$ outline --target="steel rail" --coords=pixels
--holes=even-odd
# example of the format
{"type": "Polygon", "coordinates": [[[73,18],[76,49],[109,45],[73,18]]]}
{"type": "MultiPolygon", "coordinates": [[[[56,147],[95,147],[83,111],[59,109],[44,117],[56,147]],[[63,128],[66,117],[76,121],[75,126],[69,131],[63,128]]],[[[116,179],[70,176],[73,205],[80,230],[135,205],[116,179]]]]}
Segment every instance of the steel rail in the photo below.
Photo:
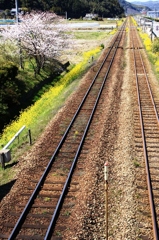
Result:
{"type": "MultiPolygon", "coordinates": [[[[59,143],[46,168],[35,188],[25,207],[18,220],[9,237],[8,240],[13,240],[18,234],[22,225],[24,222],[30,208],[33,203],[33,202],[42,186],[51,167],[55,159],[55,157],[59,151],[67,136],[69,131],[77,116],[87,97],[94,83],[109,55],[112,49],[113,49],[117,39],[120,35],[120,31],[119,31],[113,42],[100,67],[88,89],[79,106],[70,123],[59,143]]],[[[64,193],[66,192],[68,184],[69,184],[70,178],[69,176],[72,176],[72,173],[69,173],[68,177],[66,181],[60,197],[55,211],[48,229],[49,229],[46,234],[45,239],[49,239],[52,226],[57,216],[59,206],[61,206],[64,197],[64,193]]],[[[71,167],[71,172],[73,168],[74,169],[77,159],[77,157],[82,146],[83,142],[83,136],[82,139],[76,154],[76,156],[71,167]]],[[[92,117],[91,116],[87,125],[89,126],[91,122],[92,117]]],[[[124,23],[121,30],[125,28],[126,23],[124,23]]],[[[85,129],[84,136],[85,136],[88,130],[85,129]]],[[[116,53],[118,45],[121,42],[119,41],[117,46],[115,52],[116,53]]],[[[122,35],[121,34],[120,40],[121,40],[122,35]]],[[[109,70],[110,72],[110,67],[109,70]]]]}
{"type": "MultiPolygon", "coordinates": [[[[152,187],[151,180],[149,165],[148,158],[147,150],[146,146],[146,142],[144,130],[143,116],[142,113],[141,101],[139,87],[139,83],[137,71],[137,65],[135,55],[134,41],[133,42],[133,49],[134,63],[136,79],[137,94],[138,98],[139,111],[140,117],[141,130],[142,136],[143,145],[144,155],[145,162],[146,168],[147,177],[147,181],[149,196],[150,206],[152,217],[152,222],[154,235],[154,239],[157,240],[159,239],[158,230],[156,215],[155,207],[154,202],[152,187]]],[[[145,69],[145,67],[140,53],[140,60],[141,58],[143,68],[145,69]]],[[[136,50],[140,52],[140,50],[137,46],[136,50]]],[[[147,81],[147,73],[145,76],[147,81]]],[[[132,36],[133,41],[134,40],[133,38],[132,36]]],[[[143,72],[146,73],[146,71],[143,72]]],[[[152,98],[152,95],[151,96],[152,98]]]]}
{"type": "MultiPolygon", "coordinates": [[[[77,151],[71,167],[71,169],[67,178],[66,182],[62,191],[62,193],[58,202],[55,210],[53,216],[46,234],[44,240],[46,240],[50,239],[52,232],[53,228],[55,225],[56,219],[58,215],[59,208],[61,204],[62,203],[66,192],[69,184],[71,180],[72,174],[73,176],[73,171],[77,162],[78,158],[79,155],[81,150],[87,133],[92,120],[101,95],[103,89],[109,73],[113,62],[117,51],[117,47],[119,46],[120,41],[119,42],[113,55],[112,59],[110,63],[107,71],[104,77],[104,79],[100,89],[97,97],[93,108],[89,119],[87,124],[83,135],[77,151]]],[[[120,39],[121,41],[122,36],[121,35],[120,39]]]]}
{"type": "Polygon", "coordinates": [[[154,101],[153,94],[152,96],[152,91],[150,85],[147,75],[145,67],[142,56],[140,51],[139,49],[139,53],[142,65],[146,80],[150,95],[151,100],[154,110],[158,125],[159,123],[159,117],[157,111],[156,105],[154,101]]]}

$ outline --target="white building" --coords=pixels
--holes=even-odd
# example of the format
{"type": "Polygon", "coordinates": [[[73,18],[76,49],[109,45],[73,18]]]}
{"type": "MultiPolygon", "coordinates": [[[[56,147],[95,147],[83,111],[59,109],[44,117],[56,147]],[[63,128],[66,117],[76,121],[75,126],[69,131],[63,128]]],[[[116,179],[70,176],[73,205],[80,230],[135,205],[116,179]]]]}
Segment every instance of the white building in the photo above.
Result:
{"type": "Polygon", "coordinates": [[[155,18],[159,18],[159,11],[148,11],[147,14],[148,17],[155,18]]]}
{"type": "Polygon", "coordinates": [[[157,22],[153,21],[153,26],[152,24],[153,32],[157,38],[158,36],[159,38],[159,22],[157,22]]]}
{"type": "MultiPolygon", "coordinates": [[[[10,12],[12,16],[16,15],[16,8],[12,8],[10,12]]],[[[18,8],[18,13],[21,13],[21,8],[18,8]]]]}
{"type": "Polygon", "coordinates": [[[83,19],[86,20],[92,20],[98,18],[98,14],[88,13],[87,13],[83,19]]]}

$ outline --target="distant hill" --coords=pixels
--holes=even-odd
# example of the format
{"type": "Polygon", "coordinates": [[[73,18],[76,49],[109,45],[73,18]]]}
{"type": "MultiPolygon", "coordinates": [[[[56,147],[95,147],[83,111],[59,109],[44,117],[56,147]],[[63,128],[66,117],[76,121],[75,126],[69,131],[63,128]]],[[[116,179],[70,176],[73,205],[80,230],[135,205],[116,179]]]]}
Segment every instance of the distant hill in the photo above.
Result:
{"type": "Polygon", "coordinates": [[[119,0],[120,5],[124,8],[125,14],[129,15],[138,14],[144,9],[148,11],[151,10],[148,6],[144,5],[144,3],[142,2],[137,2],[131,3],[124,0],[119,0]]]}
{"type": "Polygon", "coordinates": [[[133,4],[142,5],[147,7],[151,9],[152,10],[159,10],[159,1],[147,1],[143,2],[137,1],[139,2],[133,2],[133,4]]]}
{"type": "Polygon", "coordinates": [[[0,9],[3,10],[14,8],[15,8],[15,2],[18,2],[19,7],[25,9],[25,11],[29,11],[33,10],[38,11],[52,11],[59,15],[65,16],[67,11],[67,17],[70,18],[80,18],[84,17],[87,13],[92,13],[100,15],[98,16],[109,17],[114,17],[118,16],[120,17],[124,15],[124,10],[120,5],[118,0],[87,0],[35,0],[4,0],[0,0],[0,9]]]}

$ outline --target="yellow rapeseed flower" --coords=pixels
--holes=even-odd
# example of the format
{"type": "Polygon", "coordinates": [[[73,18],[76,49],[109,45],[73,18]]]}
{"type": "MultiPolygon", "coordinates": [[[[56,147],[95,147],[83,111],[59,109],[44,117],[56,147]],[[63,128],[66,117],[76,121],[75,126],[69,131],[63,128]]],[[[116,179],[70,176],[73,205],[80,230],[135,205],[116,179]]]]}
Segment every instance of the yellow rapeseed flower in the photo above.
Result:
{"type": "Polygon", "coordinates": [[[83,54],[83,61],[78,64],[59,81],[55,86],[50,88],[49,91],[44,93],[40,99],[23,111],[20,114],[15,121],[12,121],[11,124],[7,125],[4,129],[2,135],[1,133],[0,138],[1,140],[0,145],[5,145],[9,141],[24,124],[27,128],[31,128],[32,125],[38,123],[39,120],[41,115],[43,115],[45,111],[48,111],[48,108],[51,108],[53,103],[55,99],[68,84],[72,81],[77,78],[77,77],[85,68],[91,56],[98,54],[101,50],[101,49],[102,48],[98,47],[94,49],[83,54]]]}

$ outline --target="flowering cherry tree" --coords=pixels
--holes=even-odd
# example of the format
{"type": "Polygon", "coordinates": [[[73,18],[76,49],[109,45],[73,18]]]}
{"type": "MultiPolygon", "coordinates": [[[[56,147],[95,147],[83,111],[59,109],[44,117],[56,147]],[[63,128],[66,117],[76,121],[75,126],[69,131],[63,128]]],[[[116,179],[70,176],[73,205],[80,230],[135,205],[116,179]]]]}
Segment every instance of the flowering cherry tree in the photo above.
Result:
{"type": "Polygon", "coordinates": [[[32,63],[34,68],[35,74],[39,74],[41,69],[44,68],[45,64],[52,61],[53,59],[57,59],[64,49],[69,45],[70,41],[70,37],[66,34],[67,28],[65,24],[62,24],[62,19],[57,16],[56,14],[47,12],[39,13],[33,13],[27,14],[20,19],[20,22],[12,26],[5,28],[1,33],[4,41],[14,43],[17,47],[15,52],[14,50],[15,55],[19,54],[22,57],[26,56],[32,63]]]}

